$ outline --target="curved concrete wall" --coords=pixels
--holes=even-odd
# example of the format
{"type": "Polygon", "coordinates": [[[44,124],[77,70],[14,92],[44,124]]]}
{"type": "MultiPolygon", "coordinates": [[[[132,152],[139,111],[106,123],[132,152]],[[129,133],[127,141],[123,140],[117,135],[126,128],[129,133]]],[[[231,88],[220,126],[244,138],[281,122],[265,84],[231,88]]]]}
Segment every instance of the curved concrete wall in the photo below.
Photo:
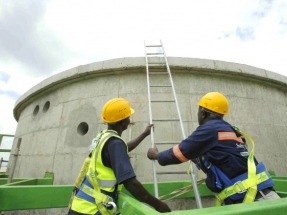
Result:
{"type": "MultiPolygon", "coordinates": [[[[70,184],[74,182],[84,159],[87,155],[90,142],[101,129],[105,128],[99,117],[103,104],[109,99],[115,97],[123,97],[129,100],[136,112],[132,118],[133,125],[123,133],[123,138],[127,140],[136,137],[149,122],[145,60],[142,56],[137,58],[126,58],[109,60],[76,67],[48,78],[31,89],[20,98],[15,104],[14,113],[15,118],[18,122],[13,149],[14,151],[17,142],[21,137],[20,155],[16,163],[14,177],[43,177],[45,171],[55,172],[55,184],[70,184]]],[[[275,171],[277,175],[287,175],[287,98],[287,77],[264,70],[245,65],[218,61],[186,58],[169,57],[168,60],[171,68],[184,123],[186,134],[190,134],[197,126],[197,108],[196,103],[201,96],[210,91],[220,91],[226,95],[231,104],[230,113],[225,119],[250,134],[256,142],[255,153],[257,159],[264,161],[269,169],[275,171]]],[[[146,157],[146,152],[150,145],[150,139],[146,138],[140,146],[131,153],[131,160],[140,181],[152,181],[152,164],[146,157]]],[[[163,132],[158,130],[155,124],[155,134],[175,136],[179,132],[172,126],[163,132]]],[[[177,166],[163,167],[166,169],[186,169],[186,165],[182,167],[177,166]]],[[[166,92],[158,91],[158,95],[167,97],[166,92]]],[[[169,110],[161,106],[159,111],[169,110]]],[[[183,175],[183,179],[189,179],[189,176],[183,175]]],[[[161,145],[160,149],[170,147],[161,145]]],[[[164,178],[172,181],[172,178],[164,178]]]]}

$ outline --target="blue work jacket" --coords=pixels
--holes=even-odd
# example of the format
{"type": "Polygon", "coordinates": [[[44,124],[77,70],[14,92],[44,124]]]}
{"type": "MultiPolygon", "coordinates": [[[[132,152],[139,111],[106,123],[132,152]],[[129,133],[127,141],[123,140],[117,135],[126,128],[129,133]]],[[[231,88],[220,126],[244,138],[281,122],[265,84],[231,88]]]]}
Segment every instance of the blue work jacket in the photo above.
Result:
{"type": "Polygon", "coordinates": [[[195,159],[203,156],[207,159],[213,164],[222,170],[229,178],[233,178],[243,173],[247,172],[247,164],[248,152],[245,144],[242,138],[237,136],[233,127],[227,122],[222,119],[212,119],[197,127],[197,128],[194,132],[179,144],[165,151],[160,152],[158,156],[158,161],[160,165],[165,165],[176,164],[195,159]]]}

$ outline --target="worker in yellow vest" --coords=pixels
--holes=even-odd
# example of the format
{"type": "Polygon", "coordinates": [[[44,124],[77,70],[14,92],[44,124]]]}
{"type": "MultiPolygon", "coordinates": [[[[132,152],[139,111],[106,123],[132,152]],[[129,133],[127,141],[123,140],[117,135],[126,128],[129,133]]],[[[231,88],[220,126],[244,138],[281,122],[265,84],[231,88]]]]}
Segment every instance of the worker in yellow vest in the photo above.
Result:
{"type": "Polygon", "coordinates": [[[254,143],[251,137],[230,124],[223,119],[223,116],[229,112],[229,103],[226,97],[222,93],[216,92],[209,92],[202,97],[198,103],[198,121],[199,125],[193,133],[179,144],[162,152],[158,152],[157,148],[149,148],[147,155],[150,160],[158,160],[159,164],[163,166],[182,163],[191,160],[196,163],[197,167],[207,174],[206,182],[207,188],[216,193],[216,205],[245,203],[267,199],[275,199],[280,198],[273,188],[274,183],[263,163],[256,160],[254,156],[254,143]],[[246,145],[246,141],[251,144],[248,152],[246,145]]]}
{"type": "Polygon", "coordinates": [[[98,215],[121,214],[117,210],[116,201],[117,203],[118,193],[121,189],[123,185],[136,199],[153,207],[159,212],[171,212],[170,208],[164,203],[150,194],[137,179],[129,158],[128,153],[140,144],[143,139],[150,134],[153,125],[148,125],[143,133],[133,140],[127,143],[121,138],[122,132],[127,129],[130,122],[130,117],[134,112],[128,101],[122,98],[115,98],[108,101],[104,106],[102,110],[102,119],[107,125],[107,129],[100,132],[92,142],[92,150],[88,159],[86,159],[75,185],[75,189],[68,214],[73,215],[87,214],[92,215],[98,215]]]}

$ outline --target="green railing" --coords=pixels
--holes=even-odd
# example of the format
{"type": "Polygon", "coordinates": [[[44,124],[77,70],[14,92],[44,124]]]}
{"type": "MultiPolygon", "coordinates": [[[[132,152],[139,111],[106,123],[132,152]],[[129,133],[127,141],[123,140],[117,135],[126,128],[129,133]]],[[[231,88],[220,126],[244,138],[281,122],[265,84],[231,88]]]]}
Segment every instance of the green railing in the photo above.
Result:
{"type": "MultiPolygon", "coordinates": [[[[64,208],[68,207],[73,187],[72,185],[53,185],[54,177],[53,173],[46,173],[44,178],[36,179],[31,179],[27,178],[23,179],[18,178],[14,178],[11,183],[7,183],[8,176],[4,174],[0,175],[0,211],[29,210],[36,209],[59,208],[64,208]]],[[[240,215],[249,214],[256,214],[260,215],[275,214],[286,214],[287,208],[287,177],[274,177],[275,187],[276,190],[282,198],[278,200],[269,200],[267,205],[265,201],[249,204],[246,208],[246,204],[242,204],[220,207],[213,207],[198,209],[174,211],[167,214],[176,215],[184,215],[191,214],[195,215],[204,214],[210,215],[221,214],[219,215],[236,214],[240,215]]],[[[129,195],[127,191],[123,190],[119,197],[118,205],[122,213],[127,215],[131,214],[144,215],[160,215],[155,210],[146,205],[139,202],[129,195]]],[[[190,186],[190,181],[184,181],[182,182],[165,182],[159,183],[159,190],[161,195],[166,195],[184,187],[190,186]]],[[[201,197],[212,197],[213,195],[204,184],[200,184],[198,188],[201,197]]],[[[175,197],[178,199],[191,199],[191,201],[195,201],[192,190],[182,195],[175,197]]],[[[153,184],[149,183],[144,183],[145,188],[150,192],[153,193],[153,184]]]]}
{"type": "MultiPolygon", "coordinates": [[[[285,215],[287,208],[287,198],[284,198],[276,200],[269,200],[267,205],[265,201],[251,203],[231,205],[219,207],[213,207],[197,209],[173,211],[169,213],[164,213],[170,215],[229,215],[268,215],[272,214],[281,215],[285,215]]],[[[140,203],[131,197],[124,193],[120,195],[118,203],[121,213],[124,215],[134,214],[139,215],[159,215],[161,214],[144,204],[140,203]]]]}
{"type": "MultiPolygon", "coordinates": [[[[3,137],[14,137],[14,135],[6,134],[0,134],[0,147],[3,139],[3,137]]],[[[4,152],[6,151],[1,151],[5,149],[0,149],[0,152],[4,152]]]]}
{"type": "MultiPolygon", "coordinates": [[[[14,137],[14,135],[6,134],[0,134],[0,153],[10,153],[11,151],[11,149],[1,149],[2,141],[4,137],[14,137]]],[[[0,169],[1,171],[2,163],[4,162],[8,163],[8,160],[4,160],[3,157],[0,156],[0,169]]]]}
{"type": "MultiPolygon", "coordinates": [[[[1,148],[3,137],[14,137],[14,135],[4,134],[0,134],[0,146],[1,148]]],[[[0,152],[11,152],[11,149],[2,149],[0,148],[0,152]]]]}
{"type": "Polygon", "coordinates": [[[53,173],[46,172],[44,178],[34,179],[36,178],[14,178],[11,183],[7,183],[8,179],[8,175],[2,174],[2,177],[0,177],[0,211],[26,210],[34,209],[53,208],[64,208],[68,206],[69,199],[71,195],[72,189],[72,185],[53,185],[54,177],[53,173]]]}

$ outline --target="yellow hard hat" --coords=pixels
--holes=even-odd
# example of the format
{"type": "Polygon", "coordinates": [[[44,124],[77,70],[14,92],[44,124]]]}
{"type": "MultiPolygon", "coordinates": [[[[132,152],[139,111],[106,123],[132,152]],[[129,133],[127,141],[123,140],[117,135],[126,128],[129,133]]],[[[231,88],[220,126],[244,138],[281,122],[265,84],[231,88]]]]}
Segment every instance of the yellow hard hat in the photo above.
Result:
{"type": "Polygon", "coordinates": [[[224,115],[228,113],[229,111],[229,103],[226,97],[222,94],[218,92],[210,92],[208,93],[202,97],[198,103],[198,105],[208,110],[224,115]]]}
{"type": "Polygon", "coordinates": [[[115,98],[110,100],[103,106],[102,113],[101,117],[104,122],[108,123],[112,123],[117,122],[126,118],[130,116],[134,113],[134,111],[131,107],[128,101],[122,98],[115,98]]]}

